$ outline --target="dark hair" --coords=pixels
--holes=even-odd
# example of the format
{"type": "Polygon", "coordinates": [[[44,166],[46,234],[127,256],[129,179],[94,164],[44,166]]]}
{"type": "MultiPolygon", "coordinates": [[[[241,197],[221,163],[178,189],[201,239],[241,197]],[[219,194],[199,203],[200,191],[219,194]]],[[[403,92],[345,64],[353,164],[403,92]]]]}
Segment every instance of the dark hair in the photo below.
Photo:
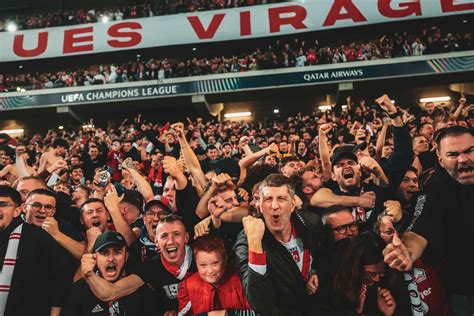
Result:
{"type": "Polygon", "coordinates": [[[333,290],[334,288],[335,299],[355,307],[359,304],[359,295],[361,287],[363,283],[364,265],[375,264],[383,261],[383,257],[382,252],[385,246],[385,242],[377,235],[371,232],[363,232],[356,237],[352,238],[343,252],[339,267],[334,279],[333,290]]]}
{"type": "Polygon", "coordinates": [[[418,170],[417,168],[413,166],[409,166],[406,171],[405,173],[410,171],[413,172],[418,176],[418,170]]]}
{"type": "Polygon", "coordinates": [[[4,156],[8,156],[11,160],[15,160],[15,153],[9,150],[5,150],[4,156]]]}
{"type": "Polygon", "coordinates": [[[85,185],[78,185],[80,186],[76,186],[75,189],[75,190],[80,189],[84,190],[87,194],[87,196],[89,196],[91,192],[91,190],[85,185]]]}
{"type": "Polygon", "coordinates": [[[217,185],[217,186],[214,192],[213,196],[214,196],[220,193],[230,190],[235,190],[236,188],[235,184],[229,181],[229,182],[224,183],[217,185]]]}
{"type": "Polygon", "coordinates": [[[123,194],[123,198],[121,202],[126,203],[133,206],[138,209],[139,212],[141,212],[143,208],[144,200],[142,195],[138,192],[134,190],[125,190],[123,194]]]}
{"type": "Polygon", "coordinates": [[[252,192],[253,186],[258,183],[259,183],[269,175],[272,174],[278,173],[278,167],[265,164],[259,165],[258,163],[257,165],[253,165],[249,168],[245,179],[242,185],[242,187],[246,189],[247,191],[252,192]]]}
{"type": "Polygon", "coordinates": [[[69,172],[72,173],[72,171],[73,171],[77,169],[82,169],[80,170],[84,171],[83,167],[80,165],[74,165],[70,167],[69,172]]]}
{"type": "Polygon", "coordinates": [[[16,206],[20,206],[22,204],[22,200],[21,195],[18,191],[13,188],[9,186],[1,185],[0,188],[0,197],[10,198],[16,206]]]}
{"type": "Polygon", "coordinates": [[[206,149],[206,154],[209,150],[213,150],[218,148],[214,145],[208,145],[206,149]]]}
{"type": "Polygon", "coordinates": [[[82,216],[84,209],[85,206],[92,203],[99,202],[103,204],[106,209],[104,201],[98,198],[88,198],[80,207],[80,215],[82,216]]]}
{"type": "Polygon", "coordinates": [[[286,156],[281,159],[279,163],[279,168],[280,168],[284,167],[287,163],[294,162],[299,162],[299,159],[297,157],[293,156],[286,156]]]}
{"type": "Polygon", "coordinates": [[[291,197],[294,197],[295,193],[295,189],[293,184],[290,179],[285,176],[281,174],[270,174],[263,180],[261,185],[260,186],[260,193],[264,187],[280,187],[285,186],[287,187],[291,197]]]}
{"type": "Polygon", "coordinates": [[[63,180],[61,180],[57,181],[54,185],[54,186],[59,185],[63,185],[69,188],[69,189],[71,188],[71,184],[67,181],[63,180]]]}
{"type": "Polygon", "coordinates": [[[36,189],[31,191],[27,196],[27,200],[28,199],[34,195],[42,195],[49,196],[55,199],[55,203],[57,203],[56,196],[54,192],[49,189],[39,188],[41,189],[36,189]]]}
{"type": "Polygon", "coordinates": [[[443,128],[437,131],[433,137],[437,145],[438,149],[440,149],[442,140],[447,137],[459,136],[461,135],[468,134],[472,136],[474,136],[474,131],[473,129],[469,129],[461,126],[450,126],[452,127],[443,128]]]}
{"type": "Polygon", "coordinates": [[[57,138],[53,140],[52,147],[55,148],[59,147],[68,148],[69,146],[69,145],[68,141],[62,138],[57,138]]]}

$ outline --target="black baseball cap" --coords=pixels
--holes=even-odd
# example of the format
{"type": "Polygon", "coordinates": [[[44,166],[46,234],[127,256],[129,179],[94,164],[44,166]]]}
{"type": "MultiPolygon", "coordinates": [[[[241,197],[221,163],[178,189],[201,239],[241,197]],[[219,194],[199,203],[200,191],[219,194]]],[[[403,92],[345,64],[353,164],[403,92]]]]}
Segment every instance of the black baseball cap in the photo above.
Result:
{"type": "Polygon", "coordinates": [[[126,242],[124,238],[120,233],[112,231],[106,231],[97,237],[93,247],[93,252],[98,252],[108,247],[113,246],[121,247],[126,246],[126,242]]]}
{"type": "Polygon", "coordinates": [[[335,150],[331,159],[331,165],[333,168],[335,164],[340,160],[344,158],[348,158],[355,161],[357,163],[358,163],[358,159],[356,155],[355,156],[354,151],[358,150],[357,146],[353,146],[347,145],[346,146],[342,146],[338,148],[335,150]]]}

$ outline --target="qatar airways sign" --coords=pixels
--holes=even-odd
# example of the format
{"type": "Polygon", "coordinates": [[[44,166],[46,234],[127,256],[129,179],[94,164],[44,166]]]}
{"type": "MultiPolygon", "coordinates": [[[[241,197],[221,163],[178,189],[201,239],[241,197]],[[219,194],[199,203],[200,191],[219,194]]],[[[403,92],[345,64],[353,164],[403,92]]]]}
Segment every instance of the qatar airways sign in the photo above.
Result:
{"type": "Polygon", "coordinates": [[[277,4],[184,14],[127,20],[104,24],[100,23],[22,31],[11,33],[0,33],[0,62],[42,58],[63,57],[82,54],[101,53],[122,50],[207,42],[246,39],[346,27],[355,27],[361,25],[472,13],[474,9],[473,0],[314,0],[310,2],[277,4]]]}

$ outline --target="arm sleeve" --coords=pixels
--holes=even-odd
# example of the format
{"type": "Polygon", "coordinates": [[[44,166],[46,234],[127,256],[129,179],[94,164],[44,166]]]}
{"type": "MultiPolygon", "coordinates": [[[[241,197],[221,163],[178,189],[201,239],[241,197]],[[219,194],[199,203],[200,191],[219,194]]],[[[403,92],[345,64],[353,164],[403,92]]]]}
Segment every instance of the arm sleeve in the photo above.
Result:
{"type": "Polygon", "coordinates": [[[179,214],[183,219],[184,222],[187,229],[190,234],[193,234],[195,225],[201,221],[195,213],[195,211],[199,201],[199,198],[196,191],[189,179],[187,185],[183,190],[176,190],[176,206],[179,214]]]}
{"type": "Polygon", "coordinates": [[[63,316],[80,316],[80,312],[81,310],[80,305],[81,297],[83,300],[83,298],[77,290],[77,286],[75,283],[65,301],[64,305],[61,309],[60,315],[63,316]]]}
{"type": "Polygon", "coordinates": [[[48,235],[40,237],[45,239],[44,251],[40,252],[44,255],[43,261],[47,267],[51,282],[55,286],[51,286],[56,290],[52,294],[54,307],[62,307],[65,302],[67,294],[68,294],[72,284],[72,279],[77,263],[72,256],[51,237],[48,235]]]}
{"type": "Polygon", "coordinates": [[[418,197],[414,209],[412,220],[407,229],[407,231],[412,231],[420,235],[426,239],[428,243],[423,255],[423,260],[429,264],[435,264],[440,262],[443,258],[445,254],[446,239],[444,225],[445,220],[442,211],[443,201],[440,200],[444,197],[442,193],[433,191],[421,194],[418,197]]]}
{"type": "Polygon", "coordinates": [[[262,263],[262,261],[258,262],[258,258],[249,258],[249,253],[246,235],[241,231],[234,248],[236,255],[236,262],[237,268],[243,287],[245,295],[251,307],[258,313],[272,315],[276,304],[272,281],[266,268],[266,262],[265,265],[265,270],[263,276],[261,273],[254,271],[251,266],[253,263],[249,262],[249,259],[257,259],[256,263],[262,263]]]}
{"type": "Polygon", "coordinates": [[[413,150],[409,130],[407,126],[400,127],[393,127],[394,146],[394,150],[392,155],[382,166],[383,169],[389,181],[390,186],[395,190],[397,190],[408,168],[411,164],[413,160],[413,150]]]}
{"type": "Polygon", "coordinates": [[[180,283],[178,291],[178,301],[179,305],[178,310],[178,316],[191,315],[193,314],[192,307],[192,303],[189,296],[187,288],[187,283],[188,282],[184,281],[180,283]]]}

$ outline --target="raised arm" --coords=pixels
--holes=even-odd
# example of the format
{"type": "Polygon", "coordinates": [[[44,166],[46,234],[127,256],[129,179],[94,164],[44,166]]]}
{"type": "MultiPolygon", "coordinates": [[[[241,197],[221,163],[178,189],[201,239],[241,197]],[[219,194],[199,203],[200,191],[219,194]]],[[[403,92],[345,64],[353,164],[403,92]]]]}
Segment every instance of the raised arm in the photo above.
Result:
{"type": "Polygon", "coordinates": [[[152,187],[151,186],[148,182],[140,173],[135,170],[133,166],[132,159],[130,158],[126,158],[122,164],[122,167],[129,172],[133,180],[136,185],[138,190],[143,197],[146,202],[154,196],[152,187]]]}
{"type": "Polygon", "coordinates": [[[114,226],[119,233],[124,237],[127,244],[129,246],[135,241],[136,235],[128,224],[123,217],[120,211],[119,204],[123,197],[123,196],[119,197],[115,187],[111,185],[104,198],[104,203],[109,212],[113,222],[114,226]]]}
{"type": "Polygon", "coordinates": [[[456,121],[461,114],[466,104],[467,104],[466,99],[465,97],[461,97],[459,100],[459,104],[452,116],[456,121]]]}
{"type": "Polygon", "coordinates": [[[57,243],[65,249],[77,260],[81,260],[82,256],[86,251],[86,246],[85,242],[77,241],[62,233],[59,229],[57,220],[53,217],[47,217],[43,223],[42,228],[55,239],[57,243]]]}
{"type": "Polygon", "coordinates": [[[165,156],[163,160],[163,168],[164,172],[168,174],[174,178],[176,182],[175,183],[175,188],[178,190],[182,190],[186,187],[188,183],[188,179],[187,179],[177,161],[175,157],[169,156],[165,156]]]}
{"type": "Polygon", "coordinates": [[[382,154],[383,148],[385,144],[387,131],[388,130],[389,122],[389,121],[384,118],[382,127],[377,138],[375,149],[375,155],[377,160],[379,160],[382,158],[382,154]]]}
{"type": "Polygon", "coordinates": [[[190,146],[186,138],[184,131],[184,123],[179,122],[172,125],[172,127],[175,131],[177,135],[186,165],[187,168],[191,174],[195,181],[197,181],[198,185],[203,188],[206,186],[207,182],[204,172],[203,172],[198,159],[194,152],[190,146]]]}
{"type": "Polygon", "coordinates": [[[319,129],[319,141],[318,139],[319,147],[319,151],[321,163],[322,171],[322,178],[323,182],[331,179],[332,172],[331,168],[330,155],[328,144],[328,139],[327,134],[332,128],[332,124],[322,124],[319,129]]]}

